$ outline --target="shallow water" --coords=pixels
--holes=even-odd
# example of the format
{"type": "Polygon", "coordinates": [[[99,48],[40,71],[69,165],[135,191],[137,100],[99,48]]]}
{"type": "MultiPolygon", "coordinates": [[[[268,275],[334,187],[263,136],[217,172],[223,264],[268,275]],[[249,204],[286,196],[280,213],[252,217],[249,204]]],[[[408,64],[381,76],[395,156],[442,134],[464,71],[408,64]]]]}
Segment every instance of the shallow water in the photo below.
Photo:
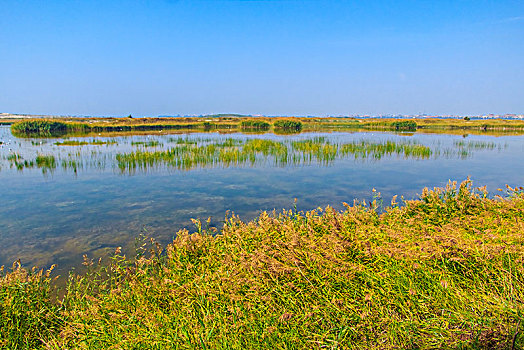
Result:
{"type": "MultiPolygon", "coordinates": [[[[448,180],[463,181],[469,176],[477,186],[485,185],[493,195],[499,187],[524,185],[524,136],[477,136],[375,133],[324,133],[289,135],[284,136],[271,134],[257,135],[208,133],[185,135],[148,135],[95,138],[110,143],[102,145],[60,146],[64,139],[20,139],[12,136],[9,127],[0,125],[0,181],[1,185],[0,226],[0,264],[8,265],[19,258],[25,266],[37,265],[44,267],[56,262],[62,272],[81,264],[83,254],[95,259],[107,255],[120,245],[131,255],[137,237],[143,234],[154,238],[164,244],[170,241],[179,229],[195,230],[190,218],[211,219],[211,226],[220,227],[228,209],[247,221],[264,211],[292,209],[296,197],[298,210],[308,210],[329,205],[341,210],[343,202],[351,203],[355,199],[372,199],[372,188],[381,193],[385,204],[395,195],[414,199],[423,187],[445,186],[448,180]],[[231,137],[240,145],[255,139],[267,139],[289,148],[288,162],[279,162],[270,154],[256,153],[256,161],[225,163],[216,157],[183,170],[160,160],[150,165],[127,168],[117,162],[117,154],[129,154],[136,151],[153,152],[176,148],[187,139],[203,145],[223,142],[231,137]],[[293,141],[320,138],[334,145],[355,144],[383,144],[387,141],[403,145],[423,145],[430,149],[430,155],[380,154],[355,155],[338,153],[331,159],[306,158],[291,145],[293,141]],[[39,155],[53,156],[54,164],[35,161],[39,155]],[[297,155],[292,162],[291,154],[297,155]]],[[[89,142],[96,139],[76,137],[68,139],[89,142]]]]}

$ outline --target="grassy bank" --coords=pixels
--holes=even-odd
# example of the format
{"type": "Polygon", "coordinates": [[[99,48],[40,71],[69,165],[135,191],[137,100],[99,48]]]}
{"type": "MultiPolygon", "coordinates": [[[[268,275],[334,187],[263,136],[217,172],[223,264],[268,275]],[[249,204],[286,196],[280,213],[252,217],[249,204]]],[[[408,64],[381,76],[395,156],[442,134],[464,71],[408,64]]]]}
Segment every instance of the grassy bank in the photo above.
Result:
{"type": "Polygon", "coordinates": [[[524,132],[524,121],[492,119],[488,120],[438,119],[378,119],[368,118],[364,119],[350,118],[305,118],[291,117],[287,118],[249,117],[196,117],[174,118],[63,118],[26,120],[14,123],[11,127],[14,136],[29,137],[75,135],[94,133],[131,132],[175,130],[196,131],[255,131],[259,132],[270,131],[281,133],[290,133],[326,130],[373,130],[396,131],[455,131],[459,130],[473,132],[524,132]]]}
{"type": "Polygon", "coordinates": [[[379,215],[376,209],[381,205],[379,194],[373,203],[348,205],[343,213],[329,208],[305,213],[293,211],[269,215],[265,213],[252,222],[244,223],[234,217],[228,217],[219,235],[197,220],[197,233],[179,232],[174,242],[166,247],[138,245],[136,259],[127,259],[118,249],[107,265],[84,261],[91,271],[80,275],[71,275],[63,297],[56,298],[48,272],[26,271],[17,265],[0,276],[0,346],[4,348],[91,348],[159,349],[172,348],[450,348],[523,348],[522,328],[524,292],[524,192],[509,188],[505,197],[489,199],[481,189],[473,190],[467,181],[457,188],[453,184],[444,189],[424,190],[419,200],[405,202],[401,208],[394,203],[379,215]]]}

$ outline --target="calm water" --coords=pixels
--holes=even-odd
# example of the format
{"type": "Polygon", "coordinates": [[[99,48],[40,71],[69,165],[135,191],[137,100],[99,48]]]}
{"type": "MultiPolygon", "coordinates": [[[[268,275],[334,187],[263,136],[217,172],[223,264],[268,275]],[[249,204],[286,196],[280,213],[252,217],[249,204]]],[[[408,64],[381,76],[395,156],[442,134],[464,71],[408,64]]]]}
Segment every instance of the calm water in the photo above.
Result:
{"type": "MultiPolygon", "coordinates": [[[[78,266],[84,253],[93,258],[105,256],[119,245],[132,252],[137,237],[141,234],[150,236],[165,244],[182,228],[194,229],[191,218],[211,219],[211,225],[219,227],[228,209],[247,221],[263,211],[291,209],[296,197],[299,210],[308,210],[329,205],[341,210],[343,201],[352,203],[353,199],[371,199],[373,188],[382,193],[385,204],[395,195],[401,195],[408,199],[415,198],[423,187],[443,186],[450,180],[462,181],[470,176],[476,186],[486,185],[491,193],[507,185],[524,186],[524,136],[508,136],[406,135],[383,133],[323,133],[286,136],[272,135],[214,134],[127,136],[96,139],[108,143],[103,145],[61,146],[54,144],[65,139],[19,139],[12,136],[9,127],[0,126],[0,179],[1,183],[0,228],[0,266],[21,259],[24,265],[47,266],[56,262],[62,271],[78,266]],[[117,161],[117,154],[129,154],[136,151],[151,152],[178,148],[184,144],[205,145],[223,142],[232,138],[241,145],[254,139],[270,140],[290,149],[287,162],[278,161],[270,154],[257,153],[255,161],[225,163],[219,159],[203,162],[183,170],[161,161],[128,169],[117,161]],[[292,149],[293,141],[313,140],[340,146],[347,144],[383,144],[388,141],[395,144],[425,146],[430,155],[382,154],[338,154],[328,159],[308,158],[292,149]],[[49,156],[53,156],[54,163],[49,163],[49,156]]],[[[68,139],[88,142],[97,141],[92,137],[68,139]]]]}

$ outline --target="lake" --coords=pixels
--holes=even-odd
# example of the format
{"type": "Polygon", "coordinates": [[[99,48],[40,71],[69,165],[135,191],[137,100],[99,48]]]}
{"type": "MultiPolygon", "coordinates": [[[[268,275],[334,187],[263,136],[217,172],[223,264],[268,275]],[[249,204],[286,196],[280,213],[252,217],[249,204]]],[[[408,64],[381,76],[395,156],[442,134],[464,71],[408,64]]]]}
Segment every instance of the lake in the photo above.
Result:
{"type": "Polygon", "coordinates": [[[304,133],[288,135],[235,133],[231,134],[209,133],[171,134],[153,132],[149,135],[137,135],[28,139],[16,138],[11,134],[9,126],[0,126],[0,172],[1,190],[0,221],[0,265],[9,265],[20,258],[24,265],[45,267],[56,262],[62,273],[81,265],[84,253],[90,258],[108,257],[119,245],[130,255],[143,236],[153,238],[162,244],[169,243],[180,229],[196,230],[192,218],[209,219],[209,226],[220,228],[227,211],[232,212],[244,220],[254,219],[263,211],[293,209],[296,201],[297,209],[303,211],[331,206],[341,211],[344,202],[353,203],[354,199],[370,201],[374,198],[388,205],[394,195],[408,199],[416,198],[424,187],[443,187],[450,180],[461,182],[470,176],[475,186],[486,186],[491,195],[498,194],[497,188],[524,185],[524,136],[499,136],[369,132],[304,133]]]}

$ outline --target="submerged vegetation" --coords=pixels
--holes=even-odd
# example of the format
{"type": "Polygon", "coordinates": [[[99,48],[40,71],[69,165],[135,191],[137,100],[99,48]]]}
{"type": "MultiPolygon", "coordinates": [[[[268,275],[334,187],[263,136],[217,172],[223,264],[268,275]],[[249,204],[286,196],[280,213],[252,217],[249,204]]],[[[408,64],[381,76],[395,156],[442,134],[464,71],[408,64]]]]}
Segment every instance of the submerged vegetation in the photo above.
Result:
{"type": "Polygon", "coordinates": [[[510,187],[505,197],[488,198],[484,189],[473,189],[468,180],[459,186],[451,184],[444,189],[424,190],[419,200],[405,201],[401,207],[395,201],[379,215],[379,198],[368,205],[356,202],[341,213],[329,208],[309,212],[285,211],[279,214],[262,213],[257,219],[246,223],[233,216],[227,217],[219,234],[196,219],[197,232],[190,234],[183,229],[164,250],[156,243],[149,249],[139,243],[135,260],[125,257],[119,248],[107,264],[96,264],[86,258],[87,274],[71,274],[62,296],[55,296],[49,272],[28,271],[16,264],[11,271],[3,271],[0,276],[0,348],[146,348],[150,349],[181,348],[243,349],[248,348],[369,348],[374,349],[415,348],[523,348],[524,338],[519,327],[523,321],[524,283],[524,191],[510,187]]]}

